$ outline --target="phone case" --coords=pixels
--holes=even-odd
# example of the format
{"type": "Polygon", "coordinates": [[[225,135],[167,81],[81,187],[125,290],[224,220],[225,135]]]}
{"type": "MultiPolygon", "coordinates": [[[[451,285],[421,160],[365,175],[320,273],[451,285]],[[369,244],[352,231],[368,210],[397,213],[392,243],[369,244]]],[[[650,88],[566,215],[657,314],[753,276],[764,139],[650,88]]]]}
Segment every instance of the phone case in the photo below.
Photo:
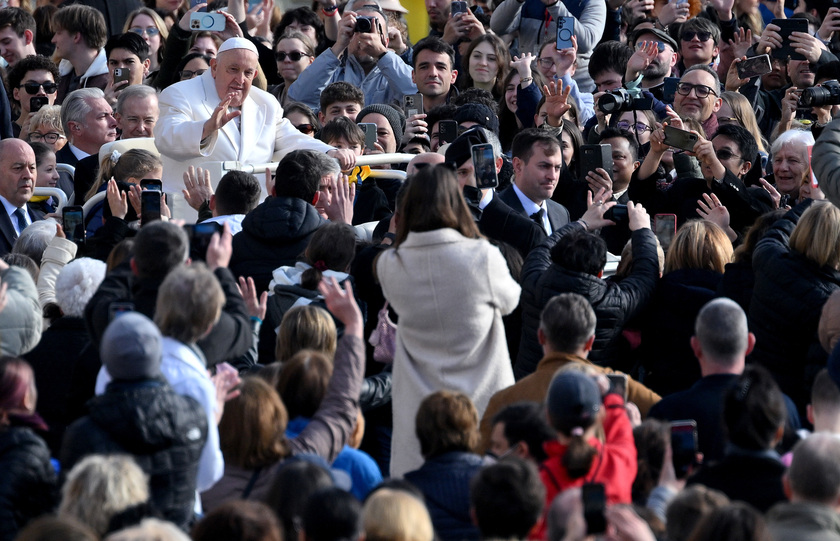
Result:
{"type": "Polygon", "coordinates": [[[566,49],[574,47],[571,39],[574,34],[574,23],[575,19],[572,17],[562,17],[558,19],[557,26],[557,32],[556,49],[566,49]]]}

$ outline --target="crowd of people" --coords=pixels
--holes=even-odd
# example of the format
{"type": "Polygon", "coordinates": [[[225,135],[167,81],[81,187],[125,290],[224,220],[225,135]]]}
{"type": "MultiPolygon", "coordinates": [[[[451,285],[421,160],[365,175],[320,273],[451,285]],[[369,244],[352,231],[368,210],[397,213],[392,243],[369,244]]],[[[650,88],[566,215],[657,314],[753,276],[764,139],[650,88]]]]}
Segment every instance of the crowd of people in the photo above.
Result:
{"type": "Polygon", "coordinates": [[[273,0],[8,0],[0,10],[0,204],[0,540],[450,541],[466,539],[736,541],[840,540],[840,119],[840,7],[821,1],[741,0],[425,0],[428,35],[410,37],[400,0],[321,0],[282,12],[273,0]]]}

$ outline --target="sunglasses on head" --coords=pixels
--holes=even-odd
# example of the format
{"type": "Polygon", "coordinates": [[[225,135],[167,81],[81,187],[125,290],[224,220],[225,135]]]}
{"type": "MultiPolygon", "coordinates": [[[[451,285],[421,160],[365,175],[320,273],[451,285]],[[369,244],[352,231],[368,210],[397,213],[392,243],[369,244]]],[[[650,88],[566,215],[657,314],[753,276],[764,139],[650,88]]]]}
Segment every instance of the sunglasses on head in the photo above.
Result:
{"type": "Polygon", "coordinates": [[[308,135],[314,133],[315,131],[315,126],[312,124],[306,123],[308,124],[302,124],[293,126],[297,129],[297,130],[304,134],[308,135]]]}
{"type": "Polygon", "coordinates": [[[275,57],[277,61],[281,62],[285,61],[287,57],[294,62],[300,61],[302,57],[308,57],[312,55],[298,51],[294,51],[287,53],[283,51],[275,52],[275,57]]]}
{"type": "Polygon", "coordinates": [[[58,86],[56,83],[50,82],[39,83],[35,82],[28,82],[19,86],[23,87],[28,94],[38,94],[39,89],[43,87],[45,93],[52,94],[56,92],[58,86]]]}
{"type": "Polygon", "coordinates": [[[681,33],[680,37],[682,41],[692,41],[696,36],[700,42],[708,41],[712,36],[711,32],[697,31],[685,31],[681,33]]]}

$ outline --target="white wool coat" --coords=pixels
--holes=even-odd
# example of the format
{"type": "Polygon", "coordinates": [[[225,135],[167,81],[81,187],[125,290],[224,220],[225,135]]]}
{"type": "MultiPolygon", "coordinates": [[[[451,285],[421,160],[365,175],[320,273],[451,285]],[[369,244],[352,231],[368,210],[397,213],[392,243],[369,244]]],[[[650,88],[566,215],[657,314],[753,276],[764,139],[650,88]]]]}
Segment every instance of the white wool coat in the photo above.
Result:
{"type": "Polygon", "coordinates": [[[423,462],[415,432],[415,415],[422,399],[437,390],[455,390],[465,392],[476,405],[480,419],[492,394],[514,383],[502,318],[517,306],[521,288],[511,276],[505,261],[499,250],[484,239],[468,239],[453,229],[446,228],[427,232],[411,232],[399,248],[382,252],[376,264],[376,271],[385,297],[399,316],[396,349],[393,370],[393,431],[391,455],[391,476],[398,477],[419,467],[423,462]]]}

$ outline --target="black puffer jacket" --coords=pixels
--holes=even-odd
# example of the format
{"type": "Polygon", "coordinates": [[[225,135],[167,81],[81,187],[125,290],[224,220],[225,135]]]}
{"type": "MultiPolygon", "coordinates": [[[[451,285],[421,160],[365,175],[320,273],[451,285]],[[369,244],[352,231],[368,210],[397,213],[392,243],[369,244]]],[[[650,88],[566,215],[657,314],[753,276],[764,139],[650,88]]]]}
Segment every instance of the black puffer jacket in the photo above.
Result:
{"type": "Polygon", "coordinates": [[[51,512],[58,502],[58,491],[56,475],[50,461],[49,451],[44,441],[29,428],[12,426],[0,429],[0,541],[12,541],[19,531],[27,522],[43,514],[51,512]]]}
{"type": "Polygon", "coordinates": [[[750,327],[756,338],[755,348],[749,359],[766,367],[773,375],[784,393],[791,397],[801,410],[807,402],[812,381],[818,370],[826,364],[827,355],[820,345],[817,332],[822,308],[832,293],[840,287],[840,273],[835,269],[821,267],[789,248],[789,238],[800,217],[813,201],[807,200],[795,207],[773,225],[758,244],[753,255],[753,267],[755,271],[755,283],[749,314],[750,327]]]}
{"type": "Polygon", "coordinates": [[[233,254],[229,267],[236,276],[249,276],[253,278],[258,291],[267,290],[274,269],[284,266],[293,266],[305,250],[313,233],[328,221],[320,217],[315,207],[298,198],[288,197],[271,197],[250,212],[242,221],[242,231],[233,237],[233,254]]]}
{"type": "Polygon", "coordinates": [[[198,467],[201,453],[207,437],[206,415],[200,404],[194,399],[176,394],[165,381],[151,380],[138,382],[112,382],[104,394],[89,401],[90,415],[79,419],[68,427],[62,451],[62,467],[67,471],[87,454],[123,452],[131,454],[149,478],[153,502],[166,518],[183,528],[187,527],[192,519],[198,467]]]}
{"type": "Polygon", "coordinates": [[[550,251],[563,235],[584,228],[578,221],[565,225],[553,234],[541,245],[529,253],[522,270],[522,291],[520,303],[522,307],[522,338],[514,371],[515,377],[519,379],[533,372],[543,355],[537,339],[541,311],[552,297],[561,293],[577,293],[587,298],[592,305],[597,317],[596,339],[588,360],[606,367],[615,360],[618,339],[626,322],[637,314],[647,304],[656,285],[659,274],[659,267],[654,234],[647,228],[632,232],[634,266],[630,275],[618,284],[605,281],[595,276],[567,270],[551,262],[550,251]]]}

